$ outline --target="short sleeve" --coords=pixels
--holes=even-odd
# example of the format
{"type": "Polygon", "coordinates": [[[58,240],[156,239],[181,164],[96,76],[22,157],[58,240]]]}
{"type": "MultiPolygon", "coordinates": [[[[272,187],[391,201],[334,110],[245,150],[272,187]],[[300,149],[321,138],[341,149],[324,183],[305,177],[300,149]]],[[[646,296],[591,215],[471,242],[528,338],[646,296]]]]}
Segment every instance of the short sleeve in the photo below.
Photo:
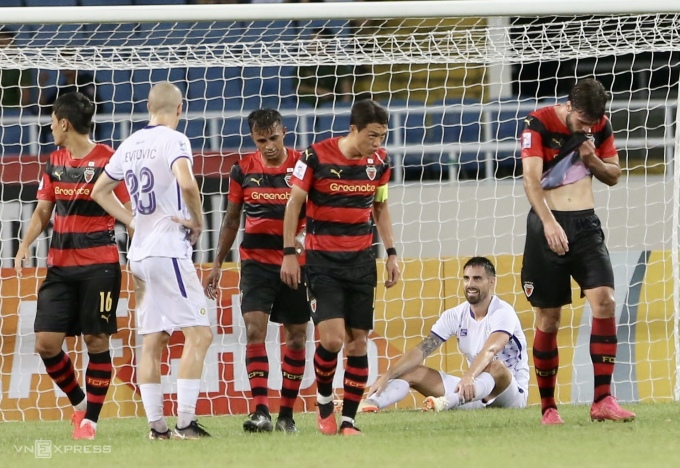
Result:
{"type": "Polygon", "coordinates": [[[445,341],[453,336],[457,336],[457,332],[460,324],[460,314],[458,308],[454,308],[445,311],[439,318],[432,327],[431,332],[440,338],[445,341]]]}
{"type": "Polygon", "coordinates": [[[243,196],[243,179],[244,181],[243,172],[241,166],[237,163],[232,166],[232,168],[230,173],[228,199],[228,202],[238,205],[243,204],[244,197],[243,196]]]}
{"type": "Polygon", "coordinates": [[[510,336],[514,335],[515,325],[517,318],[515,311],[507,307],[503,307],[496,310],[489,319],[490,329],[491,333],[496,332],[502,332],[506,333],[510,336]]]}
{"type": "Polygon", "coordinates": [[[601,141],[596,148],[596,154],[600,159],[605,159],[613,157],[617,155],[617,149],[616,149],[613,131],[610,120],[605,117],[604,127],[601,133],[601,141]]]}
{"type": "Polygon", "coordinates": [[[51,174],[51,164],[52,163],[48,162],[45,167],[44,171],[41,175],[38,188],[37,195],[37,200],[42,200],[49,201],[55,203],[56,199],[54,192],[54,188],[52,183],[51,174]]]}
{"type": "Polygon", "coordinates": [[[316,154],[311,147],[304,151],[300,158],[295,165],[292,176],[291,181],[292,184],[298,186],[306,192],[309,192],[312,185],[314,174],[314,169],[317,165],[318,160],[316,154]]]}
{"type": "Polygon", "coordinates": [[[120,146],[119,149],[112,155],[104,169],[105,173],[113,180],[124,180],[124,173],[123,168],[121,163],[122,153],[120,146]]]}
{"type": "Polygon", "coordinates": [[[520,137],[521,154],[521,158],[534,157],[543,157],[543,139],[544,127],[541,121],[534,115],[530,114],[524,121],[524,127],[520,137]]]}
{"type": "Polygon", "coordinates": [[[193,164],[193,155],[190,143],[186,136],[178,132],[174,132],[174,134],[167,143],[165,149],[165,156],[169,167],[171,168],[176,160],[182,158],[188,158],[193,164]]]}

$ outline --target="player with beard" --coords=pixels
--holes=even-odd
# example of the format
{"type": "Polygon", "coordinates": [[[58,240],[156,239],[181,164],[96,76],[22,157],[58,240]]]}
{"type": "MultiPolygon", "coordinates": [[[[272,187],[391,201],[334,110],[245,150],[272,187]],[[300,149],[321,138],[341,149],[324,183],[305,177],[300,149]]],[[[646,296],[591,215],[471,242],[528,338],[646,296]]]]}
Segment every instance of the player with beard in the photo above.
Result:
{"type": "Polygon", "coordinates": [[[422,410],[441,411],[454,408],[474,409],[488,407],[523,408],[527,405],[529,374],[526,339],[516,312],[511,305],[494,295],[496,280],[495,266],[485,257],[473,257],[464,264],[463,286],[466,302],[444,312],[421,343],[408,351],[370,387],[367,398],[361,405],[362,412],[374,412],[398,402],[407,396],[411,387],[426,396],[422,410]],[[461,377],[456,377],[423,365],[423,361],[449,338],[457,337],[459,350],[466,356],[469,367],[461,377]]]}
{"type": "Polygon", "coordinates": [[[521,275],[524,293],[536,312],[536,329],[533,346],[533,359],[541,403],[542,425],[558,425],[564,422],[558,413],[555,398],[559,358],[557,340],[562,307],[572,303],[571,277],[578,284],[592,311],[592,325],[590,337],[590,354],[593,365],[594,391],[590,414],[592,420],[629,421],[635,419],[635,414],[621,407],[611,393],[611,383],[617,354],[617,334],[614,274],[601,223],[594,209],[593,177],[609,186],[616,185],[622,173],[611,124],[605,113],[609,96],[601,83],[590,77],[579,81],[571,90],[567,104],[543,107],[529,114],[521,138],[524,187],[531,209],[527,218],[527,230],[521,275]]]}

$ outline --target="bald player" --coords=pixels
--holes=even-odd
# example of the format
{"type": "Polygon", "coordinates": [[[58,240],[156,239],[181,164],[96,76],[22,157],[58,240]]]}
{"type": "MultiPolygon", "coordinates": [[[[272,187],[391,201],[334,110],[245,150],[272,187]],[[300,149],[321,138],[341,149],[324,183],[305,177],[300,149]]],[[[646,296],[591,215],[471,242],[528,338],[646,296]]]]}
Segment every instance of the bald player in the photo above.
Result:
{"type": "Polygon", "coordinates": [[[149,124],[126,139],[112,157],[93,189],[92,198],[114,217],[135,231],[128,254],[129,266],[134,278],[137,307],[137,327],[143,341],[138,364],[138,383],[150,428],[149,439],[195,439],[210,436],[196,421],[195,413],[205,355],[212,340],[205,296],[192,261],[192,247],[203,229],[203,217],[199,188],[192,172],[193,155],[187,137],[176,130],[182,111],[182,93],[172,83],[160,82],[151,89],[147,106],[150,113],[149,124]],[[161,387],[161,356],[174,330],[181,330],[185,338],[184,347],[177,375],[178,422],[174,430],[169,430],[163,411],[163,393],[161,387]],[[113,195],[113,190],[121,180],[125,181],[132,203],[133,213],[128,212],[113,195]]]}

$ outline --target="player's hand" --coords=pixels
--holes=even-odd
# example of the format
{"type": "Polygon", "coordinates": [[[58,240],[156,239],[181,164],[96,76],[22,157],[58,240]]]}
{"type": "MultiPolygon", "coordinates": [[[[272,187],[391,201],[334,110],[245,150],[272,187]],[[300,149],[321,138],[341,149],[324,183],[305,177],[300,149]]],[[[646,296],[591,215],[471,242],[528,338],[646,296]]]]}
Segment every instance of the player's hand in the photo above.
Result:
{"type": "Polygon", "coordinates": [[[221,274],[221,267],[218,263],[218,265],[213,265],[208,276],[204,280],[203,286],[205,295],[209,298],[213,300],[217,298],[217,294],[219,282],[221,274]]]}
{"type": "Polygon", "coordinates": [[[569,250],[568,240],[564,230],[557,221],[553,220],[544,224],[544,232],[549,248],[558,255],[565,255],[569,250]]]}
{"type": "Polygon", "coordinates": [[[14,261],[14,265],[17,277],[22,277],[23,262],[29,260],[29,249],[22,244],[20,244],[17,254],[14,261]]]}
{"type": "Polygon", "coordinates": [[[301,275],[299,263],[297,259],[296,255],[284,255],[282,264],[280,276],[282,281],[292,289],[297,289],[299,284],[301,281],[301,275]]]}
{"type": "Polygon", "coordinates": [[[383,374],[374,382],[369,389],[367,395],[367,399],[374,395],[378,396],[383,392],[389,382],[389,380],[385,374],[383,374]]]}
{"type": "Polygon", "coordinates": [[[397,257],[394,255],[388,257],[386,264],[387,278],[384,284],[386,288],[390,288],[396,285],[400,278],[401,274],[398,264],[397,257]]]}
{"type": "Polygon", "coordinates": [[[590,168],[592,165],[597,163],[598,158],[595,152],[596,148],[593,139],[589,139],[580,145],[579,150],[579,154],[581,159],[586,166],[586,167],[590,168]]]}
{"type": "Polygon", "coordinates": [[[172,216],[172,221],[176,222],[184,226],[187,230],[187,239],[190,241],[191,245],[194,245],[200,236],[203,228],[201,224],[191,219],[182,219],[172,216]]]}
{"type": "Polygon", "coordinates": [[[467,376],[463,376],[457,386],[455,392],[458,393],[461,399],[461,404],[469,402],[473,400],[475,396],[475,385],[474,378],[467,376]]]}

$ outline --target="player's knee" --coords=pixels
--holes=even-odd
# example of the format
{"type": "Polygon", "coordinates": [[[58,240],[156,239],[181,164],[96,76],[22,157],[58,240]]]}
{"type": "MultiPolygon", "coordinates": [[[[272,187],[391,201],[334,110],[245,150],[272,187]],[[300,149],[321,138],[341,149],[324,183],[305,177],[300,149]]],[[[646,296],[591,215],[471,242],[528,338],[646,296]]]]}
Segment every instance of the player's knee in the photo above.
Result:
{"type": "Polygon", "coordinates": [[[88,352],[95,354],[103,353],[109,350],[109,336],[105,334],[98,335],[84,335],[84,340],[88,350],[88,352]]]}
{"type": "Polygon", "coordinates": [[[35,352],[41,356],[41,358],[50,358],[59,354],[62,348],[63,340],[63,335],[61,336],[51,333],[44,333],[38,332],[36,335],[35,348],[35,352]]]}
{"type": "Polygon", "coordinates": [[[539,308],[537,311],[536,325],[539,329],[545,333],[554,333],[558,332],[560,325],[561,308],[553,309],[543,309],[539,308]]]}
{"type": "Polygon", "coordinates": [[[55,356],[60,353],[61,347],[61,343],[52,342],[48,340],[37,338],[35,346],[35,352],[40,355],[41,358],[45,359],[50,358],[55,356]]]}
{"type": "Polygon", "coordinates": [[[212,331],[211,331],[210,327],[200,327],[200,331],[198,335],[199,345],[202,348],[207,349],[211,345],[213,337],[212,331]]]}
{"type": "Polygon", "coordinates": [[[613,297],[609,295],[602,295],[590,304],[593,311],[593,315],[597,318],[609,318],[615,316],[615,301],[613,297]]]}
{"type": "Polygon", "coordinates": [[[360,336],[356,336],[350,341],[346,342],[346,354],[349,356],[362,356],[367,354],[368,340],[367,336],[364,335],[360,336]]]}
{"type": "Polygon", "coordinates": [[[248,344],[260,344],[265,342],[266,336],[266,329],[256,325],[250,325],[246,327],[246,338],[248,344]]]}
{"type": "Polygon", "coordinates": [[[265,342],[269,317],[268,315],[261,312],[249,312],[243,315],[246,329],[246,338],[248,344],[260,344],[265,342]]]}
{"type": "Polygon", "coordinates": [[[204,326],[200,326],[196,327],[193,327],[190,333],[185,333],[185,339],[190,345],[199,349],[207,350],[211,343],[213,336],[210,327],[204,326]]]}
{"type": "Polygon", "coordinates": [[[501,361],[495,360],[490,363],[485,370],[488,373],[493,377],[497,388],[506,388],[510,383],[512,379],[512,375],[509,370],[501,361]]]}
{"type": "MultiPolygon", "coordinates": [[[[329,351],[333,353],[338,353],[343,347],[344,342],[343,337],[339,336],[326,336],[324,340],[321,343],[324,348],[329,351]]],[[[347,354],[350,355],[350,351],[348,347],[347,354]]]]}
{"type": "Polygon", "coordinates": [[[485,368],[485,372],[489,373],[492,375],[501,373],[505,370],[507,370],[507,368],[501,361],[497,360],[494,360],[489,363],[489,365],[485,368]]]}
{"type": "Polygon", "coordinates": [[[304,348],[306,344],[307,336],[306,331],[294,331],[286,334],[286,346],[293,350],[300,350],[304,348]]]}

